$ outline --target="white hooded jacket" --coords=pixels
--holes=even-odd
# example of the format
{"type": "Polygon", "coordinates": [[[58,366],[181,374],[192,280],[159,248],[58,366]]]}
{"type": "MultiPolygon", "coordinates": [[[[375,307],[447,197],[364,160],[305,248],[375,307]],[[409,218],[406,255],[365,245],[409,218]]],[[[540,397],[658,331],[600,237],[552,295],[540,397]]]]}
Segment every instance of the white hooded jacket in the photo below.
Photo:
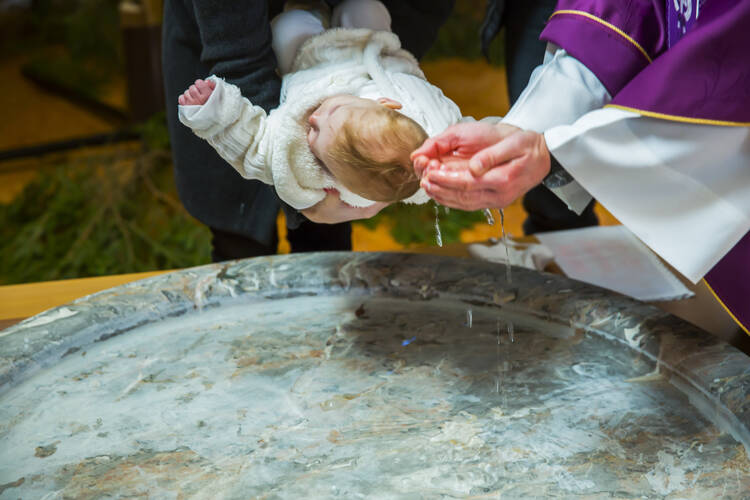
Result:
{"type": "MultiPolygon", "coordinates": [[[[400,102],[403,107],[398,111],[418,122],[431,137],[461,119],[460,109],[437,88],[426,80],[415,58],[401,47],[398,37],[391,32],[362,29],[335,28],[307,40],[299,50],[292,71],[283,77],[280,105],[267,115],[263,109],[241,96],[239,88],[211,75],[217,87],[203,106],[179,106],[179,119],[200,137],[207,140],[243,177],[274,185],[279,197],[295,209],[301,210],[313,206],[325,197],[325,188],[336,188],[341,194],[341,199],[352,206],[363,207],[374,203],[348,190],[323,169],[310,150],[306,139],[308,127],[305,117],[327,97],[345,93],[372,99],[387,97],[400,102]]],[[[421,189],[404,201],[410,203],[424,203],[429,199],[421,189]]]]}

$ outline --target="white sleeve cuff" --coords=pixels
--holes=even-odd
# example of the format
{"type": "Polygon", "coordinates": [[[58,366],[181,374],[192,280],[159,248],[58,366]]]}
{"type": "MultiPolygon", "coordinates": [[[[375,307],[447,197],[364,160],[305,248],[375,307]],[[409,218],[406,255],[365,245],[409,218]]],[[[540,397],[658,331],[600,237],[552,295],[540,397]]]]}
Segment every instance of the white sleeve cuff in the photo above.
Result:
{"type": "Polygon", "coordinates": [[[580,62],[565,51],[549,43],[545,62],[534,70],[526,87],[517,101],[502,121],[520,128],[541,133],[554,126],[573,123],[581,116],[590,111],[601,108],[612,99],[606,89],[594,74],[580,62]]]}
{"type": "Polygon", "coordinates": [[[201,105],[178,106],[178,115],[181,122],[193,130],[195,134],[202,138],[211,137],[233,123],[239,118],[242,108],[240,103],[242,99],[240,89],[234,85],[228,84],[222,79],[212,75],[207,79],[215,82],[216,86],[206,103],[201,105]]]}
{"type": "Polygon", "coordinates": [[[548,187],[558,198],[566,204],[568,209],[579,215],[580,215],[593,198],[577,181],[573,180],[572,182],[558,187],[548,187]]]}

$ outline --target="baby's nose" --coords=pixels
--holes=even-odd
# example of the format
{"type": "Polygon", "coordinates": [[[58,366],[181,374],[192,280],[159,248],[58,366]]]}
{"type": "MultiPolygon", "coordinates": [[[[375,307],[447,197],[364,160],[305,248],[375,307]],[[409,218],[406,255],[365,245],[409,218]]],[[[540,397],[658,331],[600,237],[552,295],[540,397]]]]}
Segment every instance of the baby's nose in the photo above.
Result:
{"type": "Polygon", "coordinates": [[[317,127],[318,123],[318,119],[316,115],[314,113],[312,114],[311,114],[308,120],[309,124],[313,126],[317,127]]]}

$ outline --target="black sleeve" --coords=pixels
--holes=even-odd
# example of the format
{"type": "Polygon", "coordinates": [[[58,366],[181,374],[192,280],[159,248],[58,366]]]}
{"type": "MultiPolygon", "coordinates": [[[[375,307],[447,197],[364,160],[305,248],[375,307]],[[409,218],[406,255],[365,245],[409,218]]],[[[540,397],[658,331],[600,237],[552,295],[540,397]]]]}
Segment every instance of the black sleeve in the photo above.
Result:
{"type": "MultiPolygon", "coordinates": [[[[264,0],[192,0],[193,9],[201,41],[201,61],[207,66],[212,67],[210,73],[221,77],[240,88],[242,95],[268,112],[278,106],[281,82],[276,70],[277,62],[271,46],[271,33],[269,17],[269,2],[264,0]]],[[[304,219],[301,213],[279,200],[286,217],[288,228],[295,229],[304,219]]]]}
{"type": "Polygon", "coordinates": [[[550,171],[547,176],[543,179],[543,183],[546,187],[551,188],[561,187],[574,181],[573,177],[569,174],[554,156],[550,155],[551,165],[550,171]]]}
{"type": "Polygon", "coordinates": [[[307,219],[303,214],[284,202],[283,200],[280,200],[281,204],[282,212],[283,210],[286,220],[286,225],[288,229],[296,229],[300,226],[302,222],[306,221],[307,219]]]}
{"type": "Polygon", "coordinates": [[[392,31],[399,36],[403,47],[420,59],[432,45],[436,39],[439,28],[443,25],[453,10],[454,0],[381,0],[390,12],[392,20],[392,31]]]}
{"type": "Polygon", "coordinates": [[[267,2],[258,0],[243,1],[231,0],[192,0],[192,5],[201,41],[202,48],[200,58],[203,63],[211,68],[210,74],[215,74],[238,86],[244,96],[267,111],[279,105],[280,80],[276,72],[276,61],[271,45],[271,33],[267,2]]]}

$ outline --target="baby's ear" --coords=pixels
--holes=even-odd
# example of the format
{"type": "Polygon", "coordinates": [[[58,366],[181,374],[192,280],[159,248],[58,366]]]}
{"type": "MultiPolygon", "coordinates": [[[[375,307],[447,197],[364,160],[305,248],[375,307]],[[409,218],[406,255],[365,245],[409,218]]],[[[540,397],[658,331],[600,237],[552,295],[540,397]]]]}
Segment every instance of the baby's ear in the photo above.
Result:
{"type": "Polygon", "coordinates": [[[384,97],[380,97],[377,102],[380,104],[385,106],[391,109],[397,110],[402,108],[402,104],[392,99],[384,97]]]}

